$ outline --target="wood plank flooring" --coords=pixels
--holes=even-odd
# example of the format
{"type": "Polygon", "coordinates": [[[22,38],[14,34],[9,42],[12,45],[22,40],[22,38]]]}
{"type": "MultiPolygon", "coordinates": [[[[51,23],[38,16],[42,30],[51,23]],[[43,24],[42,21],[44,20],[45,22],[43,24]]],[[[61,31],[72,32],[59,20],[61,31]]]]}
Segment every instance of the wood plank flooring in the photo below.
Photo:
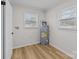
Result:
{"type": "Polygon", "coordinates": [[[66,55],[57,49],[49,45],[44,45],[36,44],[38,45],[33,45],[20,48],[14,49],[13,52],[12,59],[72,59],[72,58],[66,55]]]}

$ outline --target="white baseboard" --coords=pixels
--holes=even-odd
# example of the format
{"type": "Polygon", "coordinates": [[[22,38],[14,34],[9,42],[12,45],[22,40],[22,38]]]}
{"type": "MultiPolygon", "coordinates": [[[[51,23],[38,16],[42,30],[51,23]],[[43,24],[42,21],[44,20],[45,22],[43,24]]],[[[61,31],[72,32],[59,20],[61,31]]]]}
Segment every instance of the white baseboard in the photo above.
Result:
{"type": "Polygon", "coordinates": [[[74,58],[73,53],[72,55],[66,52],[57,46],[51,43],[49,43],[50,45],[56,48],[65,54],[73,58],[74,58]]]}
{"type": "Polygon", "coordinates": [[[10,54],[10,59],[12,58],[13,50],[11,49],[12,50],[10,54]]]}
{"type": "Polygon", "coordinates": [[[38,41],[36,42],[30,42],[23,45],[21,45],[13,47],[13,49],[19,48],[27,46],[37,44],[41,42],[38,41]]]}
{"type": "Polygon", "coordinates": [[[73,51],[73,55],[74,53],[73,58],[73,59],[77,59],[77,51],[73,51]]]}

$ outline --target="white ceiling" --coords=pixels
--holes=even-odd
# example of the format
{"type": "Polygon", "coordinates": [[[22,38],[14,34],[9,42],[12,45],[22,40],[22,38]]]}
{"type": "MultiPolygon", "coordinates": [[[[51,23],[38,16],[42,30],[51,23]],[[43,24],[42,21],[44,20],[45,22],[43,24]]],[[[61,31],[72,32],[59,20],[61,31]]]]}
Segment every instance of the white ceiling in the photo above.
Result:
{"type": "Polygon", "coordinates": [[[52,7],[54,7],[68,0],[11,0],[11,2],[14,6],[15,5],[27,6],[35,8],[41,9],[45,10],[43,9],[48,9],[52,7]]]}

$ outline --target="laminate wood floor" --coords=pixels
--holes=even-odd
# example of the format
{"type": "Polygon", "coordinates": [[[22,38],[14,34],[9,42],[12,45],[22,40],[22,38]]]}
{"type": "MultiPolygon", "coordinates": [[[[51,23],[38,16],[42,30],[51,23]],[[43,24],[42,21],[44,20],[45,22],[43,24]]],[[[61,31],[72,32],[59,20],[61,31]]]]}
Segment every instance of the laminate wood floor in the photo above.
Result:
{"type": "Polygon", "coordinates": [[[57,49],[49,45],[44,45],[36,44],[38,45],[33,45],[20,48],[14,49],[13,52],[12,59],[72,59],[72,58],[66,55],[57,49]]]}

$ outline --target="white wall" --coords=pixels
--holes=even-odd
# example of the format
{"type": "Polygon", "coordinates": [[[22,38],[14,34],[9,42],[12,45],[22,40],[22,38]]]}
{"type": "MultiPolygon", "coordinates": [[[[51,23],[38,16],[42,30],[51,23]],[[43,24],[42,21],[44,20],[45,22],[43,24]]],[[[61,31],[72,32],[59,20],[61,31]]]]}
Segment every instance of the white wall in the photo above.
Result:
{"type": "Polygon", "coordinates": [[[24,19],[24,16],[23,16],[25,12],[29,12],[36,13],[39,15],[39,23],[41,21],[44,15],[42,11],[40,10],[29,8],[18,6],[15,7],[15,5],[13,9],[15,9],[13,11],[14,17],[13,22],[13,29],[14,33],[13,37],[13,41],[14,45],[13,43],[14,48],[21,47],[31,44],[35,44],[40,42],[40,40],[39,42],[40,38],[39,34],[40,36],[39,32],[40,34],[39,28],[41,27],[35,28],[25,28],[24,25],[24,21],[23,23],[24,19]],[[19,30],[17,30],[14,28],[15,26],[19,26],[19,30]]]}
{"type": "Polygon", "coordinates": [[[61,30],[60,31],[58,22],[60,14],[62,9],[65,8],[73,6],[75,6],[75,4],[73,0],[71,1],[69,1],[64,3],[60,5],[55,8],[53,8],[47,12],[47,20],[49,24],[50,28],[49,26],[50,30],[50,44],[51,44],[58,48],[69,55],[72,56],[76,53],[77,49],[76,51],[77,46],[76,48],[77,44],[76,46],[77,42],[77,38],[75,37],[77,37],[76,33],[77,35],[76,31],[68,30],[61,30]]]}

